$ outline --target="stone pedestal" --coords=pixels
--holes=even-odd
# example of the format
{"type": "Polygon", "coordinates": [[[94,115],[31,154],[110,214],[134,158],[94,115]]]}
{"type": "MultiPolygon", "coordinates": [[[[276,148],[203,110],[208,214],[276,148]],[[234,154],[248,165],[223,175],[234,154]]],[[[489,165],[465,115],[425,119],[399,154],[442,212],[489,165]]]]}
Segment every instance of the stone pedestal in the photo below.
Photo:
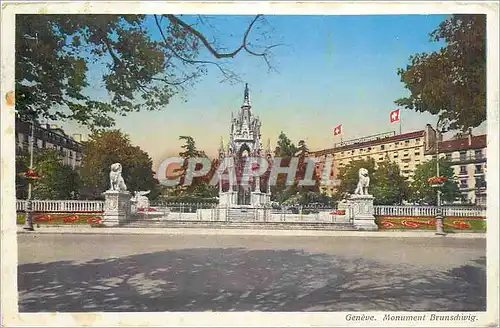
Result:
{"type": "Polygon", "coordinates": [[[374,197],[371,195],[351,195],[349,200],[349,204],[352,209],[353,219],[353,223],[354,227],[358,230],[378,230],[378,227],[375,222],[373,201],[374,197]]]}
{"type": "Polygon", "coordinates": [[[270,203],[270,198],[268,194],[267,193],[257,192],[251,192],[251,202],[252,206],[260,207],[265,205],[269,205],[270,203]]]}
{"type": "Polygon", "coordinates": [[[128,220],[131,214],[131,194],[127,191],[107,191],[103,194],[105,195],[104,212],[104,217],[103,224],[107,226],[117,226],[128,220]]]}
{"type": "Polygon", "coordinates": [[[219,205],[222,206],[231,206],[235,204],[237,204],[237,192],[235,191],[229,191],[225,192],[221,192],[219,195],[219,205]]]}

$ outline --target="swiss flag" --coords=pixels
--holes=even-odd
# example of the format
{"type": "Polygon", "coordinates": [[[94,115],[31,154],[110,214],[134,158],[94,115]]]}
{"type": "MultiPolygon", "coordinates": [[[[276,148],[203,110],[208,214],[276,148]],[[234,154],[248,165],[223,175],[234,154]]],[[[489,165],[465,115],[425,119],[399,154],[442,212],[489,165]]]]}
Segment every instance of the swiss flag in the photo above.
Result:
{"type": "Polygon", "coordinates": [[[342,124],[340,124],[334,128],[333,131],[334,136],[340,135],[342,132],[342,124]]]}
{"type": "Polygon", "coordinates": [[[392,123],[396,122],[400,120],[400,109],[396,109],[396,110],[391,111],[390,116],[390,123],[392,123]]]}

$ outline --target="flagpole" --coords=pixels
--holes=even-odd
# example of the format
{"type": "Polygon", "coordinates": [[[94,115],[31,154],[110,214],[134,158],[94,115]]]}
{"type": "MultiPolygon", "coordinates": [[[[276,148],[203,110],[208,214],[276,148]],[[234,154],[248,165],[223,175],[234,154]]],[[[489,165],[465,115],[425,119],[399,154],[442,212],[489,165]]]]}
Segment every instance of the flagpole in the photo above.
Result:
{"type": "Polygon", "coordinates": [[[401,122],[401,120],[402,122],[401,117],[399,117],[399,133],[401,136],[402,132],[402,126],[401,122]]]}

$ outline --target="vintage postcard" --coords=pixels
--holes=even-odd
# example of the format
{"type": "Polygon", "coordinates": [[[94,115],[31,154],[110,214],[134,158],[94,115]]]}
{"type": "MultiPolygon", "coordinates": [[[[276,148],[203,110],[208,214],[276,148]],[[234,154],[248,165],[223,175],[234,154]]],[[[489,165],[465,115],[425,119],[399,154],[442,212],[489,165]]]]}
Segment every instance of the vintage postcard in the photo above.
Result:
{"type": "Polygon", "coordinates": [[[1,162],[1,309],[3,326],[118,326],[331,327],[336,326],[393,327],[498,327],[498,222],[499,2],[263,2],[68,2],[3,2],[1,15],[1,162]]]}

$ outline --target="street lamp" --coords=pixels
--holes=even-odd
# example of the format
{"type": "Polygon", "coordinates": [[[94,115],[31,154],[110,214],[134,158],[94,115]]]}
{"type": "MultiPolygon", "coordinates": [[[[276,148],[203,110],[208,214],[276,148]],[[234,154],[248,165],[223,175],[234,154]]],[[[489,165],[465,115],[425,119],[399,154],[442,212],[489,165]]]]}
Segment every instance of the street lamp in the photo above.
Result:
{"type": "MultiPolygon", "coordinates": [[[[28,177],[28,193],[25,212],[25,221],[24,230],[34,231],[32,216],[32,177],[28,177]]],[[[34,122],[32,118],[31,123],[31,137],[29,150],[30,154],[30,159],[29,172],[33,172],[33,155],[34,133],[34,122]]]]}
{"type": "MultiPolygon", "coordinates": [[[[435,218],[436,226],[436,235],[445,235],[445,233],[443,229],[443,219],[441,205],[441,192],[440,187],[436,187],[437,193],[437,214],[435,218]]],[[[438,138],[439,128],[439,120],[436,126],[436,128],[435,149],[436,159],[436,177],[440,177],[439,156],[439,148],[438,150],[439,144],[438,138]]]]}
{"type": "MultiPolygon", "coordinates": [[[[34,229],[32,217],[33,213],[32,208],[32,181],[33,179],[30,175],[28,178],[28,193],[25,212],[25,224],[23,229],[29,231],[34,231],[34,229]]],[[[34,136],[34,120],[32,117],[31,122],[31,137],[29,149],[30,155],[30,159],[29,172],[33,172],[33,158],[34,136]]],[[[38,46],[38,37],[37,32],[34,38],[28,36],[24,36],[29,39],[35,40],[38,46]]]]}

